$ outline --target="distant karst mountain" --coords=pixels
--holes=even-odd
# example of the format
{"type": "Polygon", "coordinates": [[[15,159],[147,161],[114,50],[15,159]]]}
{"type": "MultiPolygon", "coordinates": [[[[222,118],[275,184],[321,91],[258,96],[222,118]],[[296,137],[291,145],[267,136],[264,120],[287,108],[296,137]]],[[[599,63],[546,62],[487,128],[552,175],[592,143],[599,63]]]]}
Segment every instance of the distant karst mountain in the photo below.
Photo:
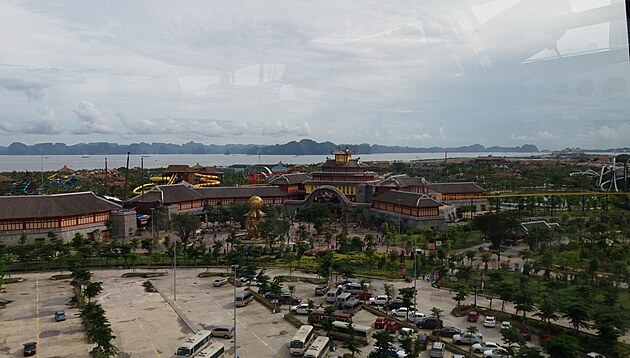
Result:
{"type": "Polygon", "coordinates": [[[127,145],[103,142],[68,145],[64,143],[40,143],[31,145],[15,142],[7,147],[0,146],[0,155],[101,155],[124,154],[128,152],[135,154],[224,154],[275,155],[326,155],[339,148],[346,148],[357,154],[402,153],[438,153],[446,151],[454,153],[463,152],[539,152],[538,148],[534,145],[529,144],[513,147],[502,147],[498,146],[486,147],[479,144],[457,147],[431,147],[427,148],[403,146],[387,146],[375,144],[336,144],[328,141],[319,143],[309,139],[303,139],[298,142],[292,141],[284,144],[268,145],[244,144],[208,145],[200,143],[190,142],[181,145],[168,143],[133,143],[127,145]]]}

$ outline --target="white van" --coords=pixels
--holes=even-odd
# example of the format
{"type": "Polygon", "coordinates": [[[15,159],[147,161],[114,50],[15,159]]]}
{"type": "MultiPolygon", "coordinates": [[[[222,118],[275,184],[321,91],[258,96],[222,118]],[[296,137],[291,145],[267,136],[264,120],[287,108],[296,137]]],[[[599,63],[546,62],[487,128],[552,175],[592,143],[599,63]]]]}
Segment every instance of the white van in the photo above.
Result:
{"type": "MultiPolygon", "coordinates": [[[[364,290],[361,284],[359,283],[347,283],[345,286],[344,291],[356,295],[358,295],[364,292],[364,290]]],[[[369,291],[369,286],[366,282],[364,285],[365,285],[366,291],[369,291]]]]}
{"type": "Polygon", "coordinates": [[[342,287],[338,286],[329,289],[326,294],[326,302],[332,304],[336,303],[337,299],[337,297],[343,292],[342,287]]]}
{"type": "Polygon", "coordinates": [[[235,303],[236,307],[243,307],[253,300],[253,294],[249,291],[244,291],[242,292],[237,294],[235,298],[235,303]]]}
{"type": "Polygon", "coordinates": [[[440,358],[444,357],[445,349],[445,344],[441,342],[434,342],[432,345],[430,352],[430,357],[439,358],[440,358]]]}
{"type": "Polygon", "coordinates": [[[337,296],[336,304],[337,308],[342,309],[344,304],[350,300],[351,298],[352,300],[352,294],[347,292],[344,292],[337,296]]]}

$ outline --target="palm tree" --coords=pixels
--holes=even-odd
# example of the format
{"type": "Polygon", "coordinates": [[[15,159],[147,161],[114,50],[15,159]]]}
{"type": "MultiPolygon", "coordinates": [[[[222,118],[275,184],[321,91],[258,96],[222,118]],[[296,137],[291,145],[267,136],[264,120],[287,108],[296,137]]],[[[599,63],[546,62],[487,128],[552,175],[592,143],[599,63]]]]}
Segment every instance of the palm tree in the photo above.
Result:
{"type": "Polygon", "coordinates": [[[91,299],[95,297],[102,292],[103,288],[102,287],[102,282],[89,282],[86,286],[84,290],[84,294],[85,296],[88,300],[88,302],[91,302],[91,299]]]}
{"type": "Polygon", "coordinates": [[[353,358],[354,358],[356,354],[361,352],[361,344],[355,337],[355,331],[351,322],[348,326],[348,331],[349,337],[342,343],[341,347],[346,349],[349,351],[353,358]]]}
{"type": "Polygon", "coordinates": [[[571,325],[579,336],[579,328],[589,328],[590,324],[588,322],[590,318],[590,306],[585,300],[579,299],[574,299],[574,300],[565,305],[562,310],[563,314],[562,317],[568,319],[571,325]]]}
{"type": "MultiPolygon", "coordinates": [[[[466,328],[466,332],[471,334],[475,334],[479,332],[479,328],[476,326],[471,325],[466,328]]],[[[469,353],[472,358],[472,345],[470,345],[469,348],[469,353]]]]}
{"type": "Polygon", "coordinates": [[[536,313],[532,315],[540,318],[542,322],[547,322],[547,332],[549,332],[551,328],[551,320],[555,321],[559,319],[559,315],[556,312],[556,306],[552,299],[548,295],[544,295],[536,313]]]}

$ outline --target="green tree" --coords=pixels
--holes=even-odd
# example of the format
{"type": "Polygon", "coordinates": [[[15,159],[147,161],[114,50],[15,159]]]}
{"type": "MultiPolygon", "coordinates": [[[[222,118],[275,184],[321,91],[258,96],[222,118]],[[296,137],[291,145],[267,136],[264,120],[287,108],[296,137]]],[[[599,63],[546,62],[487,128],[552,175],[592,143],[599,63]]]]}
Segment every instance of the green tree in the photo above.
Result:
{"type": "Polygon", "coordinates": [[[578,341],[575,337],[564,334],[560,334],[552,337],[546,340],[542,344],[545,350],[551,357],[556,358],[579,358],[581,353],[581,347],[578,341]]]}
{"type": "Polygon", "coordinates": [[[415,293],[415,288],[413,287],[405,287],[407,288],[402,288],[397,291],[399,291],[399,295],[402,297],[403,303],[404,306],[409,308],[413,307],[413,300],[415,293]]]}
{"type": "Polygon", "coordinates": [[[559,315],[557,314],[557,310],[556,306],[554,302],[549,296],[545,294],[542,298],[542,300],[538,306],[538,311],[532,315],[539,318],[543,322],[547,323],[547,332],[549,332],[551,328],[551,320],[556,321],[559,319],[559,315]]]}
{"type": "Polygon", "coordinates": [[[432,316],[439,320],[442,316],[443,310],[436,307],[432,307],[431,312],[431,316],[432,316]]]}
{"type": "Polygon", "coordinates": [[[543,357],[539,349],[534,347],[522,346],[518,351],[514,357],[517,358],[543,358],[543,357]]]}
{"type": "MultiPolygon", "coordinates": [[[[475,334],[479,333],[479,328],[476,326],[471,325],[466,328],[466,332],[471,334],[475,334]]],[[[470,345],[469,348],[469,354],[472,358],[472,345],[470,345]]]]}
{"type": "Polygon", "coordinates": [[[92,299],[102,292],[103,288],[102,287],[102,282],[90,282],[85,286],[84,293],[85,296],[88,300],[90,303],[92,299]]]}
{"type": "Polygon", "coordinates": [[[512,328],[507,328],[501,329],[502,340],[506,346],[506,348],[510,354],[514,354],[514,346],[516,345],[520,347],[526,345],[525,340],[519,332],[515,327],[510,327],[512,328]]]}
{"type": "Polygon", "coordinates": [[[562,309],[562,317],[568,319],[571,325],[575,331],[579,333],[579,328],[590,328],[590,324],[588,322],[590,318],[590,314],[591,306],[583,299],[579,298],[577,299],[573,299],[567,303],[565,305],[562,309]]]}
{"type": "Polygon", "coordinates": [[[200,228],[201,224],[200,219],[196,215],[178,214],[174,214],[171,220],[173,229],[180,239],[184,246],[184,250],[187,250],[188,244],[190,239],[194,237],[196,230],[200,228]]]}
{"type": "Polygon", "coordinates": [[[395,340],[392,334],[384,330],[373,333],[372,337],[373,337],[375,341],[374,346],[377,350],[377,353],[376,357],[381,357],[385,358],[388,357],[387,352],[393,349],[393,345],[395,340]]]}
{"type": "Polygon", "coordinates": [[[355,334],[355,330],[351,322],[348,327],[348,333],[349,335],[347,339],[342,343],[341,347],[348,350],[352,356],[354,358],[356,354],[361,352],[361,348],[362,346],[361,342],[356,339],[355,334]]]}
{"type": "Polygon", "coordinates": [[[456,294],[451,298],[457,302],[457,307],[459,307],[462,301],[466,300],[468,296],[468,294],[464,285],[459,285],[455,287],[456,293],[456,294]]]}
{"type": "Polygon", "coordinates": [[[616,307],[606,307],[597,311],[593,316],[593,320],[594,322],[593,327],[597,332],[598,338],[601,342],[603,346],[611,348],[616,346],[618,338],[626,333],[630,327],[630,316],[626,310],[616,307]]]}

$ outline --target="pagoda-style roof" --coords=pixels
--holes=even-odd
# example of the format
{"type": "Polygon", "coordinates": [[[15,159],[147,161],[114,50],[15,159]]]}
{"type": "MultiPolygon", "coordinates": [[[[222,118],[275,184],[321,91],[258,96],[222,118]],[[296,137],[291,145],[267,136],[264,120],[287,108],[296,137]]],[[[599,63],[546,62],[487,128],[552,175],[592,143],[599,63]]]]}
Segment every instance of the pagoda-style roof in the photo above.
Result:
{"type": "Polygon", "coordinates": [[[103,198],[97,196],[92,192],[78,192],[72,193],[49,195],[5,196],[0,198],[0,220],[11,220],[37,218],[54,218],[118,210],[122,207],[103,198]]]}
{"type": "Polygon", "coordinates": [[[375,201],[384,202],[390,204],[398,205],[408,207],[414,207],[423,208],[434,207],[438,207],[443,205],[442,203],[431,198],[425,194],[403,191],[391,190],[384,193],[373,198],[373,202],[375,201]]]}
{"type": "Polygon", "coordinates": [[[188,165],[169,165],[164,171],[164,172],[169,173],[185,173],[191,172],[195,171],[188,166],[188,165]]]}
{"type": "Polygon", "coordinates": [[[312,179],[310,176],[305,173],[293,173],[291,174],[286,174],[276,175],[268,179],[267,183],[271,185],[291,185],[300,184],[312,179]]]}
{"type": "Polygon", "coordinates": [[[472,193],[479,194],[484,192],[484,189],[480,187],[473,182],[453,182],[449,183],[429,183],[428,189],[433,192],[444,194],[451,194],[472,193]]]}
{"type": "Polygon", "coordinates": [[[59,168],[58,172],[63,173],[74,173],[74,170],[70,169],[67,165],[64,165],[60,170],[59,168]]]}
{"type": "Polygon", "coordinates": [[[231,198],[248,198],[252,196],[258,196],[262,198],[269,197],[285,197],[289,194],[277,186],[242,186],[240,187],[204,187],[194,188],[194,191],[199,194],[202,199],[207,200],[211,200],[231,198]]]}
{"type": "Polygon", "coordinates": [[[395,175],[383,180],[376,184],[376,186],[385,187],[403,188],[407,187],[416,186],[426,186],[430,184],[422,177],[410,177],[404,173],[400,175],[395,175]]]}

